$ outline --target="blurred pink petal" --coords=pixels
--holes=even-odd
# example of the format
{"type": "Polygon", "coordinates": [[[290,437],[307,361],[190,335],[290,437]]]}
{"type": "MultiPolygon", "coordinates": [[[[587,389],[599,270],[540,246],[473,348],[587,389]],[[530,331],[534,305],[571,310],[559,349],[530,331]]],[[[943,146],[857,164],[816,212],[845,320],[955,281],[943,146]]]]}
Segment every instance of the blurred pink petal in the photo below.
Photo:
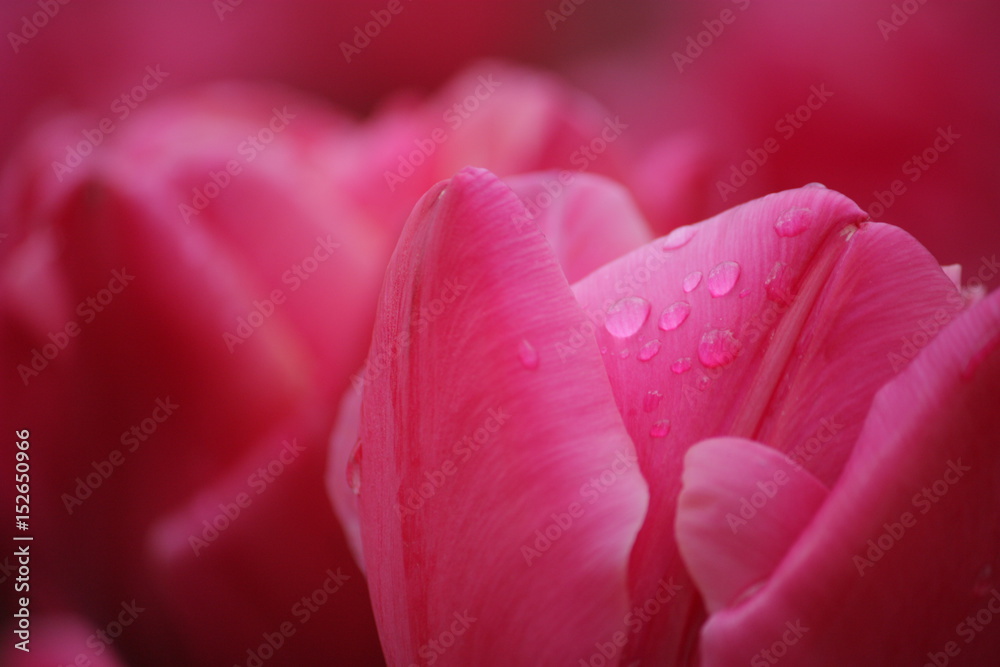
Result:
{"type": "MultiPolygon", "coordinates": [[[[596,96],[615,100],[615,110],[631,120],[636,136],[651,144],[657,138],[682,134],[700,142],[712,170],[698,191],[706,206],[690,219],[701,218],[765,194],[818,181],[849,196],[876,219],[903,226],[944,263],[960,262],[971,270],[1000,245],[1000,228],[992,222],[1000,206],[995,155],[1000,151],[1000,137],[993,120],[1000,109],[1000,87],[984,83],[1000,81],[1000,49],[991,29],[1000,17],[997,4],[983,3],[777,2],[715,0],[699,3],[670,3],[661,7],[661,23],[648,40],[638,39],[617,54],[578,59],[573,65],[576,75],[596,96]]],[[[998,274],[988,272],[987,285],[998,285],[998,274]]]]}
{"type": "Polygon", "coordinates": [[[31,623],[29,641],[25,645],[29,651],[23,651],[11,645],[16,641],[7,644],[3,651],[3,664],[9,667],[50,667],[54,665],[86,665],[90,667],[125,667],[127,663],[122,661],[114,645],[116,640],[111,636],[127,631],[128,627],[138,622],[146,609],[129,599],[123,602],[112,616],[98,626],[72,614],[59,613],[43,616],[35,615],[30,619],[31,623]],[[119,618],[129,625],[121,625],[119,618]]]}
{"type": "Polygon", "coordinates": [[[603,177],[564,171],[509,177],[504,182],[518,195],[525,207],[526,217],[515,222],[519,226],[536,225],[551,245],[568,280],[572,282],[583,277],[608,262],[652,240],[650,230],[627,190],[618,184],[603,177]]]}
{"type": "MultiPolygon", "coordinates": [[[[32,437],[44,453],[34,464],[37,514],[51,530],[49,547],[39,555],[40,571],[52,573],[38,584],[62,592],[79,612],[99,619],[122,598],[134,596],[150,601],[149,621],[121,640],[125,657],[171,642],[163,661],[183,660],[170,626],[193,607],[157,604],[164,572],[149,568],[145,543],[154,525],[227,473],[264,434],[285,431],[320,453],[332,419],[325,400],[346,388],[350,371],[361,363],[383,268],[396,233],[390,224],[376,225],[336,183],[342,169],[330,147],[340,138],[345,121],[299,96],[280,89],[219,86],[151,105],[59,180],[51,162],[66,159],[62,120],[39,129],[4,175],[2,210],[16,225],[0,250],[4,256],[0,288],[5,358],[14,372],[3,382],[10,416],[32,425],[32,437]],[[96,532],[104,549],[80,549],[94,541],[96,532]]],[[[336,548],[339,537],[329,514],[297,513],[293,524],[315,554],[336,548]]],[[[243,637],[224,610],[236,602],[233,596],[215,599],[217,624],[203,628],[203,638],[230,648],[243,637]]],[[[305,498],[324,498],[320,461],[298,490],[305,498]]],[[[361,646],[362,630],[341,636],[361,646]]],[[[248,568],[260,564],[240,552],[248,568]]],[[[277,491],[260,504],[278,501],[277,491]]]]}
{"type": "Polygon", "coordinates": [[[371,614],[366,584],[338,530],[322,484],[324,444],[286,432],[268,436],[221,479],[179,510],[161,520],[150,530],[145,557],[150,576],[156,581],[179,630],[178,642],[186,647],[191,665],[245,664],[251,654],[266,655],[273,649],[278,664],[309,664],[331,654],[348,664],[377,664],[381,656],[371,614]],[[218,618],[226,618],[227,632],[220,634],[218,618]]]}
{"type": "Polygon", "coordinates": [[[120,0],[98,0],[76,4],[16,0],[0,5],[8,56],[0,73],[5,90],[17,90],[0,111],[0,154],[39,110],[63,110],[66,106],[89,107],[114,117],[132,108],[121,101],[123,94],[135,106],[131,91],[140,85],[139,105],[152,96],[230,77],[258,81],[279,81],[364,112],[381,98],[400,87],[436,87],[471,59],[500,56],[536,62],[611,44],[633,34],[652,3],[647,0],[624,7],[611,3],[593,2],[585,11],[570,7],[572,18],[553,30],[542,6],[532,0],[487,1],[473,6],[456,0],[436,0],[412,6],[408,0],[298,0],[277,4],[224,1],[179,0],[166,5],[139,6],[120,0]],[[168,75],[148,93],[141,88],[146,66],[160,67],[168,75]]]}

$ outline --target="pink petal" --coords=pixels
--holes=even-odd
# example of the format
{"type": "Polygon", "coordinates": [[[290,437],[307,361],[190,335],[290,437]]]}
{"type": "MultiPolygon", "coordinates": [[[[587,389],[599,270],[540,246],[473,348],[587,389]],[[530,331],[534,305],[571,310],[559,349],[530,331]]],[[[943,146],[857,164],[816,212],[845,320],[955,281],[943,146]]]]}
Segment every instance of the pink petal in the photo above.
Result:
{"type": "MultiPolygon", "coordinates": [[[[77,592],[80,608],[92,614],[151,584],[145,568],[144,541],[150,526],[189,501],[192,490],[215,481],[267,432],[323,405],[290,431],[301,437],[311,427],[325,444],[331,423],[330,398],[339,395],[367,349],[376,296],[396,231],[361,214],[340,182],[340,155],[329,147],[345,137],[343,118],[286,89],[222,84],[148,100],[62,182],[53,173],[52,162],[65,160],[67,144],[80,142],[80,118],[59,119],[40,127],[6,171],[0,189],[0,217],[14,225],[0,247],[0,314],[4,363],[13,370],[0,385],[9,413],[32,425],[32,437],[59,445],[32,470],[50,492],[37,495],[35,508],[49,528],[52,585],[77,592]],[[26,387],[16,369],[72,321],[80,333],[26,387]],[[251,162],[242,142],[262,130],[285,104],[294,117],[251,162]],[[115,271],[135,276],[133,281],[98,314],[80,308],[107,286],[115,271]],[[126,469],[93,492],[81,481],[112,454],[123,455],[126,469]],[[162,414],[158,400],[179,406],[146,442],[151,414],[162,414]],[[100,524],[106,549],[79,549],[94,533],[100,524]],[[212,193],[211,201],[194,204],[195,191],[212,193]],[[198,208],[186,221],[180,204],[198,208]],[[141,442],[128,433],[142,425],[141,442]],[[296,267],[309,273],[299,284],[296,267]],[[228,161],[240,168],[231,176],[228,161]]],[[[208,605],[219,619],[229,617],[225,596],[208,605]]],[[[228,643],[226,632],[203,636],[215,646],[228,643]]],[[[323,503],[322,476],[317,472],[312,489],[323,503]]],[[[286,550],[287,563],[296,563],[296,553],[286,550]]]]}
{"type": "Polygon", "coordinates": [[[808,627],[789,636],[782,665],[954,664],[991,665],[1000,653],[1000,593],[998,545],[1000,538],[1000,505],[995,491],[1000,485],[1000,458],[996,448],[1000,419],[995,400],[1000,390],[1000,293],[995,293],[955,320],[913,363],[877,395],[848,465],[822,508],[761,591],[739,606],[721,611],[711,618],[701,634],[705,667],[746,663],[782,642],[789,623],[808,627]]]}
{"type": "Polygon", "coordinates": [[[742,438],[717,438],[700,442],[687,451],[675,529],[679,549],[710,614],[731,603],[769,576],[827,496],[828,490],[805,470],[772,448],[742,438]]]}
{"type": "Polygon", "coordinates": [[[654,231],[661,234],[703,217],[714,203],[713,191],[714,177],[719,166],[708,142],[689,133],[673,133],[654,139],[650,147],[634,164],[627,177],[629,186],[640,206],[647,214],[654,231]]]}
{"type": "MultiPolygon", "coordinates": [[[[826,485],[834,483],[875,393],[908,359],[893,363],[905,340],[915,335],[924,321],[948,321],[965,303],[933,258],[910,237],[896,228],[863,222],[867,216],[844,196],[824,188],[809,187],[765,197],[694,226],[681,228],[603,268],[573,286],[579,300],[594,321],[619,409],[636,444],[647,480],[651,480],[651,510],[633,555],[634,601],[644,600],[661,577],[684,569],[673,539],[672,524],[683,456],[688,447],[704,438],[723,435],[751,438],[789,454],[826,485]],[[616,308],[626,299],[647,301],[651,316],[623,337],[616,308]],[[653,339],[661,345],[657,356],[645,361],[637,353],[653,339]],[[651,391],[665,397],[650,410],[645,409],[651,391]],[[663,437],[655,424],[669,419],[674,427],[663,437]]],[[[657,657],[673,661],[687,654],[685,629],[700,618],[698,598],[690,597],[690,615],[661,615],[652,621],[637,646],[662,641],[657,657]]]]}
{"type": "Polygon", "coordinates": [[[367,369],[362,409],[361,520],[369,583],[381,636],[389,664],[420,662],[430,653],[454,665],[563,664],[591,657],[597,643],[625,636],[627,560],[647,503],[646,487],[634,458],[634,448],[618,416],[595,341],[548,244],[535,229],[517,231],[511,219],[525,213],[515,195],[488,172],[467,168],[447,183],[435,187],[417,204],[388,270],[367,369]],[[580,344],[561,359],[557,351],[576,332],[580,344]],[[455,645],[440,653],[440,637],[455,645]]]}
{"type": "Polygon", "coordinates": [[[361,535],[358,496],[352,486],[352,476],[356,476],[356,461],[352,465],[352,458],[358,449],[360,425],[360,411],[363,387],[360,383],[344,392],[337,414],[337,421],[331,437],[326,477],[327,490],[348,544],[358,566],[364,571],[364,562],[361,535]]]}
{"type": "Polygon", "coordinates": [[[624,170],[625,154],[621,140],[629,125],[610,113],[591,98],[565,85],[561,79],[537,70],[514,67],[499,61],[479,61],[455,76],[427,108],[428,118],[446,137],[433,156],[436,174],[452,174],[469,164],[484,165],[501,177],[554,167],[616,175],[624,170]],[[591,142],[596,142],[600,149],[590,149],[591,142]]]}
{"type": "MultiPolygon", "coordinates": [[[[902,229],[874,222],[860,226],[830,274],[815,305],[799,331],[789,330],[787,335],[796,337],[791,354],[753,437],[786,453],[827,485],[832,487],[851,452],[876,392],[911,362],[915,355],[966,307],[964,299],[931,255],[902,229]]],[[[779,324],[776,337],[784,331],[779,324]]]]}
{"type": "Polygon", "coordinates": [[[652,235],[643,217],[625,188],[603,177],[564,170],[506,178],[505,182],[523,201],[529,216],[519,223],[524,226],[535,224],[551,244],[569,282],[578,280],[604,264],[652,240],[652,235]]]}

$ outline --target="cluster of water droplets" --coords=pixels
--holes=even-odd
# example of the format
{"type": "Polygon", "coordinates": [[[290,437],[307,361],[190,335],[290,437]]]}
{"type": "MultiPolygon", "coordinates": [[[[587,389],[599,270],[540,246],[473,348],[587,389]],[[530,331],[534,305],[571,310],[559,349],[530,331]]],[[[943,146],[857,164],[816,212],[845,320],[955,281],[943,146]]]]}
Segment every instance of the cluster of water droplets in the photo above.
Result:
{"type": "MultiPolygon", "coordinates": [[[[628,296],[613,303],[606,311],[604,326],[612,337],[623,341],[635,337],[649,320],[654,308],[650,301],[640,296],[628,296]]],[[[743,269],[736,260],[721,261],[706,272],[694,269],[682,278],[681,289],[686,296],[704,284],[711,298],[722,298],[731,294],[739,281],[743,269]]],[[[707,369],[719,368],[732,363],[740,352],[741,344],[731,329],[715,328],[703,333],[695,349],[698,361],[707,369]]],[[[773,225],[774,232],[781,238],[791,238],[804,234],[814,223],[814,214],[809,208],[793,207],[780,212],[773,225]]],[[[691,317],[692,305],[684,298],[665,305],[655,321],[658,329],[666,334],[678,329],[691,317]]],[[[786,276],[787,268],[783,262],[777,260],[763,284],[766,296],[771,300],[784,301],[789,298],[786,276]]],[[[698,233],[697,226],[684,226],[671,231],[661,242],[661,248],[665,253],[685,247],[698,233]]],[[[517,355],[524,369],[535,370],[539,365],[539,355],[535,348],[526,338],[518,344],[517,355]]],[[[634,355],[638,362],[650,362],[663,350],[663,342],[655,337],[640,344],[634,355]]],[[[669,362],[670,371],[678,376],[693,369],[693,357],[681,357],[669,362]]],[[[655,389],[645,396],[643,407],[646,413],[653,412],[664,396],[655,389]]],[[[650,430],[651,438],[665,437],[670,429],[669,419],[655,421],[650,430]]],[[[615,353],[623,360],[632,357],[633,351],[624,346],[615,353]]],[[[703,374],[696,382],[699,389],[705,389],[711,380],[703,374]]],[[[741,300],[752,294],[751,288],[744,288],[737,294],[741,300]]],[[[608,346],[601,346],[601,354],[608,354],[608,346]]]]}

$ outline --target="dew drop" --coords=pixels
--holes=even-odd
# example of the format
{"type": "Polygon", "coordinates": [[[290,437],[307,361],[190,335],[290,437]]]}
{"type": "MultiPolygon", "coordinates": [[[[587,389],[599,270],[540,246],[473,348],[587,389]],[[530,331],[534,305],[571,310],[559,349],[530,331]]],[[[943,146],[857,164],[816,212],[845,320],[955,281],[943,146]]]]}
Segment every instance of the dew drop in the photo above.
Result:
{"type": "Polygon", "coordinates": [[[740,275],[740,265],[734,261],[727,261],[719,264],[710,271],[707,280],[707,286],[712,297],[721,297],[726,295],[732,290],[740,275]]]}
{"type": "Polygon", "coordinates": [[[626,348],[622,349],[619,353],[620,358],[625,359],[627,359],[630,355],[630,351],[626,348]]]}
{"type": "Polygon", "coordinates": [[[651,309],[650,302],[640,297],[625,297],[608,308],[605,325],[609,333],[618,338],[624,338],[634,335],[647,320],[651,309]]]}
{"type": "Polygon", "coordinates": [[[664,238],[662,250],[667,251],[676,249],[685,246],[693,237],[697,231],[696,227],[690,225],[677,228],[673,230],[664,238]]]}
{"type": "Polygon", "coordinates": [[[814,188],[827,189],[827,185],[826,187],[823,183],[817,182],[812,182],[807,184],[803,187],[814,188]]]}
{"type": "Polygon", "coordinates": [[[659,328],[664,331],[671,331],[677,329],[688,317],[691,311],[691,305],[683,301],[678,301],[665,308],[660,316],[658,324],[659,328]]]}
{"type": "Polygon", "coordinates": [[[522,364],[526,369],[531,370],[537,369],[539,364],[539,357],[537,352],[533,345],[525,339],[522,340],[518,347],[518,355],[522,364]]]}
{"type": "Polygon", "coordinates": [[[742,290],[739,294],[739,298],[743,299],[751,294],[751,289],[747,288],[742,290]]]}
{"type": "Polygon", "coordinates": [[[709,377],[704,375],[698,379],[697,383],[697,387],[700,391],[704,391],[709,385],[711,381],[709,377]]]}
{"type": "Polygon", "coordinates": [[[637,355],[637,359],[641,361],[648,361],[657,355],[661,348],[661,344],[659,340],[654,339],[649,341],[641,347],[637,355]]]}
{"type": "Polygon", "coordinates": [[[662,393],[656,390],[650,390],[645,396],[643,402],[643,408],[645,412],[649,413],[656,409],[660,403],[663,397],[662,393]]]}
{"type": "Polygon", "coordinates": [[[676,374],[682,374],[690,370],[692,366],[692,360],[688,357],[684,357],[676,360],[671,366],[671,371],[676,374]]]}
{"type": "Polygon", "coordinates": [[[667,436],[670,431],[671,424],[669,420],[665,419],[655,422],[651,427],[649,433],[650,436],[656,438],[661,438],[667,436]]]}
{"type": "Polygon", "coordinates": [[[783,212],[778,218],[774,226],[776,233],[781,237],[794,237],[806,231],[811,225],[813,221],[813,215],[811,210],[807,208],[792,208],[783,212]]]}
{"type": "Polygon", "coordinates": [[[700,283],[703,275],[701,271],[693,271],[683,279],[683,289],[685,293],[689,293],[695,289],[700,283]]]}
{"type": "Polygon", "coordinates": [[[359,438],[355,444],[349,458],[346,473],[346,478],[348,485],[352,492],[356,495],[360,494],[361,482],[362,446],[362,442],[359,438]]]}
{"type": "Polygon", "coordinates": [[[707,368],[721,367],[730,364],[738,356],[741,346],[740,342],[736,339],[730,330],[714,329],[704,334],[698,346],[698,354],[700,362],[707,368]]]}
{"type": "Polygon", "coordinates": [[[605,346],[601,346],[600,351],[602,355],[606,355],[607,353],[607,347],[605,346]]]}
{"type": "Polygon", "coordinates": [[[785,263],[779,261],[774,264],[764,283],[765,290],[769,300],[786,303],[790,300],[785,279],[785,275],[787,267],[785,263]]]}

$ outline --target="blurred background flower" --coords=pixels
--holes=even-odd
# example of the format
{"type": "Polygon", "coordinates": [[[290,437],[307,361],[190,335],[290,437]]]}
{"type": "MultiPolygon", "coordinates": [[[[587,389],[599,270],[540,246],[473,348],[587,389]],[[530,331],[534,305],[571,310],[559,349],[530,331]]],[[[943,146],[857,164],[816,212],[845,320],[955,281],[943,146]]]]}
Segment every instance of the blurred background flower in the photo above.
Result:
{"type": "MultiPolygon", "coordinates": [[[[998,189],[1000,47],[990,35],[999,11],[990,3],[709,1],[694,3],[528,0],[471,4],[448,0],[294,0],[288,4],[197,0],[142,6],[121,1],[14,0],[0,7],[7,52],[0,58],[4,103],[0,109],[0,308],[5,428],[31,430],[32,482],[34,657],[8,649],[24,665],[83,659],[126,664],[251,664],[273,649],[267,664],[314,664],[336,654],[345,665],[381,663],[365,587],[336,525],[324,491],[325,446],[341,396],[364,361],[379,284],[401,224],[425,190],[470,163],[503,175],[547,169],[596,172],[626,184],[646,218],[661,233],[775,190],[819,181],[852,197],[873,216],[906,227],[944,263],[963,262],[968,280],[996,285],[998,189]],[[99,637],[134,599],[144,611],[107,643],[99,637]],[[301,624],[293,605],[315,593],[330,598],[301,624]],[[287,620],[297,631],[273,648],[287,620]]],[[[4,614],[15,610],[11,563],[0,561],[4,614]]],[[[13,503],[14,489],[5,483],[0,497],[13,503]]]]}
{"type": "Polygon", "coordinates": [[[974,268],[1000,248],[1000,228],[994,221],[999,208],[1000,136],[996,122],[1000,104],[1000,48],[991,31],[1000,16],[1000,6],[985,2],[937,3],[912,0],[877,2],[709,0],[689,3],[668,3],[660,10],[664,28],[655,39],[636,40],[614,56],[589,56],[573,65],[573,78],[629,119],[647,142],[687,140],[699,150],[705,177],[701,182],[704,208],[692,221],[768,193],[816,181],[850,196],[876,219],[904,227],[945,263],[959,262],[974,268]]]}

